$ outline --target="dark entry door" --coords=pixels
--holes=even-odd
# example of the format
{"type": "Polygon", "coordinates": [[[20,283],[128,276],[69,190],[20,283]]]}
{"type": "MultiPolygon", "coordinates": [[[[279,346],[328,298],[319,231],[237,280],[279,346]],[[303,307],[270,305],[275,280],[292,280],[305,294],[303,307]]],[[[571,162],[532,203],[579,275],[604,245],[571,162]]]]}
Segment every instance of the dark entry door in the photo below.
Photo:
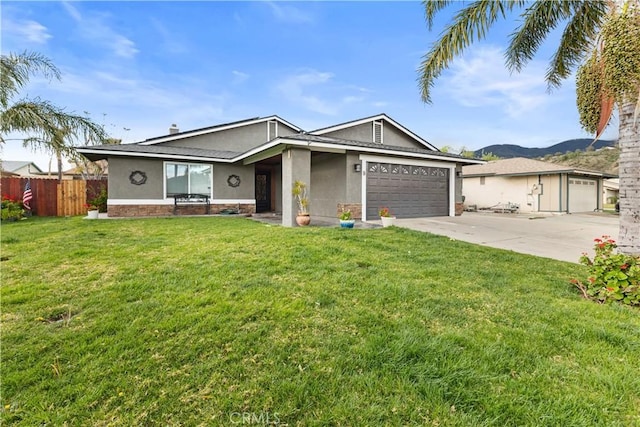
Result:
{"type": "Polygon", "coordinates": [[[256,209],[256,213],[264,212],[268,212],[272,210],[271,203],[271,173],[268,171],[257,171],[255,178],[255,187],[256,209]]]}

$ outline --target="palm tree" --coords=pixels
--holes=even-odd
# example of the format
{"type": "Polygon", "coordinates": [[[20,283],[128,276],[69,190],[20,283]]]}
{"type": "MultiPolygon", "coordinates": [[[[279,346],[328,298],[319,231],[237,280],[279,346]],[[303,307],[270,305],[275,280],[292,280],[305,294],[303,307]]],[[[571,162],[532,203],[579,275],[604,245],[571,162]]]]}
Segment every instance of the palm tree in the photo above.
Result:
{"type": "Polygon", "coordinates": [[[94,140],[103,140],[105,136],[104,129],[86,117],[68,113],[62,108],[56,106],[47,101],[36,98],[24,98],[13,101],[28,82],[30,77],[40,74],[49,79],[60,79],[60,72],[48,58],[36,53],[25,52],[20,54],[11,53],[0,56],[0,143],[5,143],[5,134],[14,132],[23,134],[27,136],[23,141],[25,146],[29,146],[34,149],[44,149],[59,156],[63,154],[72,155],[74,152],[73,141],[88,137],[94,140]]]}
{"type": "MultiPolygon", "coordinates": [[[[424,57],[419,69],[419,84],[423,101],[431,103],[430,92],[436,79],[450,63],[475,41],[484,38],[489,28],[499,19],[506,19],[510,12],[519,8],[522,23],[512,34],[505,54],[507,68],[518,73],[534,55],[551,30],[561,24],[566,24],[559,45],[551,59],[545,78],[550,90],[557,87],[578,68],[577,92],[579,110],[583,127],[599,136],[609,120],[613,106],[617,107],[619,118],[620,174],[620,224],[618,246],[622,253],[640,254],[640,134],[637,121],[640,109],[640,0],[579,0],[526,2],[521,0],[477,0],[459,10],[450,24],[424,57]]],[[[424,1],[428,29],[432,29],[435,16],[449,4],[450,0],[424,1]]]]}

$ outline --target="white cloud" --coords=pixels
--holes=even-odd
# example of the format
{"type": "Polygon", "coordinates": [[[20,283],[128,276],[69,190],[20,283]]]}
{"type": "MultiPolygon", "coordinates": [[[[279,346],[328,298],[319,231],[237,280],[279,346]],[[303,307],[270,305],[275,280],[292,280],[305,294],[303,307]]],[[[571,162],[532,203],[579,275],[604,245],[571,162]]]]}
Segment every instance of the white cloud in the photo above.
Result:
{"type": "Polygon", "coordinates": [[[7,20],[3,22],[3,31],[9,33],[13,34],[19,37],[24,41],[37,44],[44,44],[52,37],[47,28],[38,22],[31,20],[15,21],[7,20]]]}
{"type": "Polygon", "coordinates": [[[133,41],[115,31],[106,23],[108,16],[96,14],[85,16],[73,5],[68,2],[63,2],[62,4],[66,11],[73,19],[76,22],[81,35],[85,39],[91,41],[110,50],[117,56],[125,58],[133,58],[139,51],[133,41]]]}
{"type": "Polygon", "coordinates": [[[309,92],[315,88],[326,85],[334,76],[332,73],[313,70],[303,70],[302,72],[286,77],[281,83],[276,86],[278,93],[293,103],[311,111],[327,115],[334,115],[338,113],[337,105],[323,100],[318,96],[309,92]]]}
{"type": "Polygon", "coordinates": [[[269,5],[273,13],[277,20],[284,23],[299,24],[304,24],[311,23],[313,20],[311,16],[300,9],[283,2],[279,3],[271,1],[267,1],[266,4],[269,5]]]}
{"type": "Polygon", "coordinates": [[[520,73],[511,75],[505,67],[503,55],[499,49],[495,48],[480,47],[464,57],[454,62],[449,70],[444,73],[440,87],[453,96],[453,100],[466,107],[493,107],[513,118],[519,118],[539,108],[551,98],[545,93],[546,87],[540,65],[532,63],[520,73]]]}
{"type": "Polygon", "coordinates": [[[249,74],[240,71],[234,70],[233,69],[232,73],[234,77],[232,83],[234,84],[238,84],[242,83],[247,80],[250,76],[249,74]]]}

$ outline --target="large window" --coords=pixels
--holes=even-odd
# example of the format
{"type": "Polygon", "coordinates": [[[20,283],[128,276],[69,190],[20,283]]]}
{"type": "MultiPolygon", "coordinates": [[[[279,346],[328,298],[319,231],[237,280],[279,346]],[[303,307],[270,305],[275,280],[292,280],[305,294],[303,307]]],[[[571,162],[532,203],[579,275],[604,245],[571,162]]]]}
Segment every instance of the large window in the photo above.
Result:
{"type": "Polygon", "coordinates": [[[199,164],[173,163],[165,163],[165,171],[166,197],[171,197],[177,194],[204,194],[212,197],[212,169],[211,165],[199,164]]]}

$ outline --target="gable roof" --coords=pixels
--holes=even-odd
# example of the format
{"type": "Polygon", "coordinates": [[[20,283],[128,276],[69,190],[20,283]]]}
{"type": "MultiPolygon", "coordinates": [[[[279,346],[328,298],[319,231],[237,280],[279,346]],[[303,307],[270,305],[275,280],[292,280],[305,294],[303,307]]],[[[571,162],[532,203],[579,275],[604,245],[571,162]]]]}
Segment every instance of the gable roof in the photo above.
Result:
{"type": "Polygon", "coordinates": [[[339,130],[348,128],[362,124],[379,120],[383,120],[394,126],[411,138],[428,148],[435,151],[439,151],[437,148],[418,135],[391,118],[385,112],[380,114],[339,124],[315,130],[307,133],[317,135],[322,135],[339,130]]]}
{"type": "Polygon", "coordinates": [[[288,146],[302,146],[314,151],[339,152],[353,151],[376,154],[423,159],[433,159],[453,161],[459,164],[481,164],[486,162],[479,159],[469,159],[457,155],[441,152],[421,138],[384,114],[381,114],[319,130],[320,133],[383,119],[388,122],[417,141],[423,144],[425,148],[399,146],[331,137],[313,133],[304,133],[298,128],[276,116],[250,119],[148,139],[142,142],[127,144],[110,144],[80,147],[76,150],[92,161],[117,156],[179,160],[191,160],[209,162],[231,163],[242,161],[248,164],[270,156],[279,154],[288,146]],[[167,146],[164,142],[191,136],[200,135],[268,121],[276,120],[299,131],[300,133],[276,138],[261,144],[244,152],[204,149],[176,146],[167,146]]]}
{"type": "Polygon", "coordinates": [[[306,134],[297,134],[278,138],[246,152],[241,155],[237,160],[250,158],[251,156],[258,155],[279,145],[284,149],[288,146],[296,145],[306,147],[313,151],[343,151],[351,150],[363,153],[381,154],[424,159],[433,159],[455,161],[456,163],[469,164],[485,163],[479,159],[469,159],[461,156],[423,148],[383,145],[377,143],[343,139],[318,135],[306,134]]]}
{"type": "Polygon", "coordinates": [[[147,140],[137,143],[140,145],[152,145],[189,137],[207,134],[254,124],[264,122],[275,120],[301,133],[302,129],[291,123],[284,120],[275,114],[264,118],[258,117],[222,124],[191,130],[145,139],[147,140]]]}
{"type": "Polygon", "coordinates": [[[32,168],[36,170],[32,171],[30,173],[43,173],[43,171],[34,163],[30,161],[19,161],[3,160],[0,165],[0,167],[3,171],[10,172],[14,172],[24,167],[30,166],[32,168]]]}
{"type": "Polygon", "coordinates": [[[496,176],[536,175],[543,174],[556,174],[567,173],[583,175],[591,175],[607,177],[616,176],[607,173],[582,169],[578,169],[568,166],[555,164],[547,162],[521,157],[491,161],[485,164],[466,166],[463,167],[463,177],[496,176]]]}

